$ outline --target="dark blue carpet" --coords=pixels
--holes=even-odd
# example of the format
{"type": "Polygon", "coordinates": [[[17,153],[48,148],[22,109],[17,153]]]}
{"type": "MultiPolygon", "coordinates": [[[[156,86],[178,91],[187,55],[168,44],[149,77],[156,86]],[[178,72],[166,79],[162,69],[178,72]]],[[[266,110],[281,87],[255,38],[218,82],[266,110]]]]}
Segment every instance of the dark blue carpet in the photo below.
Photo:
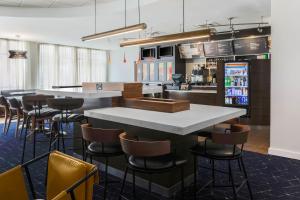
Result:
{"type": "MultiPolygon", "coordinates": [[[[300,200],[300,161],[274,156],[268,156],[250,152],[246,152],[244,158],[250,181],[254,195],[254,199],[259,200],[300,200]]],[[[0,173],[12,168],[20,162],[22,146],[22,140],[14,138],[14,129],[15,124],[12,124],[8,135],[0,135],[0,173]]],[[[34,184],[38,194],[38,197],[42,198],[44,194],[44,183],[46,164],[46,160],[33,165],[30,168],[34,184]]],[[[215,192],[214,198],[210,197],[210,190],[208,189],[198,195],[196,199],[218,199],[216,200],[227,199],[232,199],[232,192],[231,188],[225,189],[218,188],[215,192]]],[[[144,190],[137,187],[137,199],[147,200],[158,199],[165,200],[165,198],[155,195],[151,196],[144,190]]],[[[108,199],[118,199],[120,184],[114,184],[109,186],[108,199]]],[[[199,181],[201,185],[210,179],[210,172],[199,167],[199,181]]],[[[94,195],[94,199],[103,199],[102,197],[103,191],[99,186],[95,186],[94,195]]],[[[48,147],[48,143],[39,143],[37,146],[37,151],[39,154],[47,151],[48,147]]],[[[228,184],[228,177],[221,174],[216,176],[216,178],[220,184],[228,184]]],[[[247,188],[245,187],[240,191],[239,199],[248,199],[249,197],[247,188]]],[[[187,187],[185,194],[186,199],[193,199],[192,187],[187,187]]],[[[26,160],[31,159],[31,153],[32,147],[31,142],[28,142],[28,150],[26,154],[26,160]]],[[[125,188],[125,192],[130,198],[131,190],[131,184],[128,183],[125,188]]],[[[226,169],[227,163],[217,162],[217,168],[226,169]]],[[[209,162],[204,159],[199,159],[199,164],[209,166],[209,162]]],[[[39,137],[40,140],[47,140],[47,137],[41,134],[39,137]]],[[[237,173],[236,176],[237,182],[240,178],[241,174],[237,173]]],[[[67,141],[67,146],[71,146],[71,141],[67,141]]],[[[72,135],[70,127],[68,130],[70,136],[72,135]]],[[[68,151],[68,154],[74,155],[72,151],[68,151]]],[[[2,133],[2,124],[0,124],[0,129],[2,133]]],[[[118,179],[114,177],[110,177],[110,179],[118,179]]],[[[176,197],[175,199],[180,199],[180,197],[176,197]]],[[[238,171],[237,165],[236,167],[236,171],[238,171]]]]}

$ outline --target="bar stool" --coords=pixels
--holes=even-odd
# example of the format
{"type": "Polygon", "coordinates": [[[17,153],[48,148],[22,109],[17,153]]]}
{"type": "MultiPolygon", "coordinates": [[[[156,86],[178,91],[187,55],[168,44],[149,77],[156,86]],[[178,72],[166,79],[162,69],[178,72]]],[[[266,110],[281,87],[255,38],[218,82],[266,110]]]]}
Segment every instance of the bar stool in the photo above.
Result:
{"type": "Polygon", "coordinates": [[[108,183],[113,183],[112,181],[108,182],[108,166],[109,158],[119,156],[124,154],[122,150],[122,148],[120,144],[119,135],[124,132],[123,130],[115,129],[108,129],[94,128],[89,124],[83,124],[82,126],[81,124],[82,131],[82,135],[84,143],[83,144],[83,148],[84,156],[83,158],[86,162],[87,156],[88,154],[90,158],[90,162],[92,163],[92,159],[95,155],[95,157],[100,157],[105,158],[105,171],[104,192],[104,199],[106,199],[107,189],[107,187],[108,183]]]}
{"type": "Polygon", "coordinates": [[[32,133],[29,135],[33,135],[33,158],[35,158],[36,154],[36,136],[38,132],[45,132],[44,125],[45,127],[45,121],[51,122],[53,116],[60,112],[58,111],[47,107],[47,99],[50,99],[55,97],[51,95],[32,95],[30,96],[23,96],[22,99],[24,105],[29,105],[33,107],[33,110],[27,113],[26,122],[25,134],[24,137],[22,154],[21,163],[25,162],[24,161],[25,152],[26,148],[26,140],[28,136],[27,134],[31,124],[31,129],[32,133]]]}
{"type": "MultiPolygon", "coordinates": [[[[51,150],[52,146],[53,143],[57,142],[57,148],[59,151],[60,147],[60,138],[62,142],[63,152],[65,152],[65,139],[66,139],[64,135],[63,124],[74,123],[78,122],[79,123],[85,123],[89,120],[82,114],[78,113],[75,111],[83,107],[84,99],[80,98],[53,98],[47,100],[48,107],[59,111],[58,112],[55,116],[52,117],[51,133],[50,136],[49,151],[51,150]],[[54,133],[54,138],[53,136],[54,133]]],[[[82,137],[78,138],[72,137],[73,140],[74,139],[81,139],[82,141],[82,137]]]]}
{"type": "Polygon", "coordinates": [[[125,171],[120,194],[119,199],[124,198],[123,193],[124,188],[128,170],[129,168],[132,172],[133,180],[133,195],[136,199],[135,188],[135,173],[137,172],[147,174],[149,175],[149,183],[148,190],[151,194],[152,174],[159,174],[167,172],[175,168],[180,168],[181,176],[181,198],[184,199],[184,165],[188,162],[184,159],[179,158],[176,154],[171,151],[171,143],[169,140],[159,141],[153,141],[139,140],[136,138],[131,136],[126,133],[123,133],[119,136],[120,138],[121,145],[126,157],[127,165],[125,171]]]}
{"type": "Polygon", "coordinates": [[[25,121],[23,117],[24,117],[21,105],[21,101],[20,103],[16,98],[9,98],[8,101],[10,106],[9,111],[10,109],[9,121],[9,125],[13,117],[16,117],[16,124],[15,135],[16,139],[18,137],[20,120],[23,119],[23,122],[22,122],[24,125],[24,121],[25,121]]]}
{"type": "Polygon", "coordinates": [[[251,189],[243,159],[243,149],[244,145],[247,141],[250,130],[249,126],[243,125],[231,125],[231,129],[226,129],[225,133],[216,132],[212,132],[211,138],[206,138],[205,141],[199,143],[195,146],[191,148],[191,152],[194,157],[194,196],[196,200],[197,186],[197,168],[198,166],[197,161],[197,157],[202,157],[210,159],[212,167],[210,168],[212,173],[212,179],[204,185],[200,191],[201,191],[211,184],[213,193],[213,187],[226,187],[231,186],[233,191],[234,199],[237,199],[237,193],[246,183],[248,188],[251,200],[253,200],[252,190],[251,189]],[[239,161],[241,164],[241,170],[243,174],[243,180],[241,184],[237,188],[234,180],[234,176],[233,171],[231,165],[233,161],[239,161]],[[229,175],[229,180],[232,184],[230,185],[215,186],[215,172],[219,172],[224,173],[229,175]],[[215,169],[215,160],[228,161],[228,173],[220,170],[215,169]]]}
{"type": "Polygon", "coordinates": [[[4,124],[2,132],[3,134],[7,134],[8,128],[9,130],[10,123],[8,123],[9,117],[9,105],[6,99],[3,95],[0,95],[0,109],[1,107],[4,111],[4,115],[5,119],[4,120],[4,124]]]}

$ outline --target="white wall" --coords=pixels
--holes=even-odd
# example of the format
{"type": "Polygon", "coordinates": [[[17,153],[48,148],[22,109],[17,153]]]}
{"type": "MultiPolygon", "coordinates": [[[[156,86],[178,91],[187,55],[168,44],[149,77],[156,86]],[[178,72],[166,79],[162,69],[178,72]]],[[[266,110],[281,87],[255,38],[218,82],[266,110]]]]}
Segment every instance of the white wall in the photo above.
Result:
{"type": "Polygon", "coordinates": [[[134,62],[138,59],[139,53],[139,47],[130,47],[126,48],[119,48],[115,50],[110,51],[110,54],[111,62],[108,67],[108,71],[109,75],[108,77],[108,81],[117,82],[130,82],[134,81],[134,62]],[[125,52],[126,63],[123,62],[124,58],[124,54],[125,52]]]}
{"type": "Polygon", "coordinates": [[[287,1],[281,0],[272,0],[271,7],[272,29],[272,52],[271,85],[271,146],[268,152],[271,154],[293,158],[300,159],[300,131],[299,127],[300,121],[300,69],[299,61],[300,49],[300,39],[299,35],[300,31],[300,23],[296,20],[300,18],[300,11],[299,13],[300,4],[300,0],[291,0],[287,1]]]}

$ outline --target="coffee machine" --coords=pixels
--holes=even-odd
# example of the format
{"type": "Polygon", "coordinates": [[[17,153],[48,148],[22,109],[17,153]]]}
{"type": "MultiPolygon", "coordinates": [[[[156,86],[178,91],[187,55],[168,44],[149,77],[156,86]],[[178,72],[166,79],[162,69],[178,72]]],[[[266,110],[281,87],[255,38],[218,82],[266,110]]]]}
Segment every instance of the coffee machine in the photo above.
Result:
{"type": "Polygon", "coordinates": [[[170,90],[180,90],[181,86],[182,83],[184,82],[184,78],[182,74],[172,74],[172,78],[173,82],[172,84],[167,84],[165,85],[165,89],[170,90]]]}

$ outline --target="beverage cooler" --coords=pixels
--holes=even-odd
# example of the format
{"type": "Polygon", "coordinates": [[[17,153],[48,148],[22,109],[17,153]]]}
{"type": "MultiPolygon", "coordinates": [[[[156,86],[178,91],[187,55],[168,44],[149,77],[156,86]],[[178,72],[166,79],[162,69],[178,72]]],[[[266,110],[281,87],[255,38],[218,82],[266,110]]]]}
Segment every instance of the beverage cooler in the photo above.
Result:
{"type": "Polygon", "coordinates": [[[225,75],[224,80],[224,93],[225,91],[224,100],[225,106],[230,106],[243,107],[248,108],[250,100],[249,97],[249,63],[247,62],[226,62],[224,68],[225,75]]]}

